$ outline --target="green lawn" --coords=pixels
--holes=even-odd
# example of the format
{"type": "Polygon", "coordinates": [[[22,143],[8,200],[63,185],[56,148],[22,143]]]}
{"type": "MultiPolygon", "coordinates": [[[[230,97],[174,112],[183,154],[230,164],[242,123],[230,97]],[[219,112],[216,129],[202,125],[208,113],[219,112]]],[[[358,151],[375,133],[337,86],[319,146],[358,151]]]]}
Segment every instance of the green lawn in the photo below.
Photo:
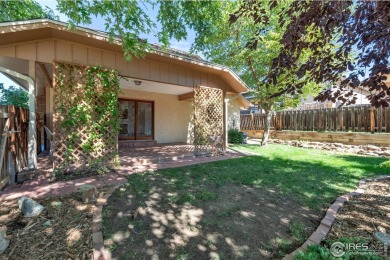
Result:
{"type": "Polygon", "coordinates": [[[275,188],[280,192],[293,195],[307,206],[313,209],[320,209],[328,206],[335,198],[356,188],[358,181],[363,178],[378,175],[390,174],[389,168],[382,168],[378,165],[387,160],[383,158],[356,156],[318,150],[301,148],[283,145],[271,144],[265,147],[261,147],[257,145],[237,145],[232,147],[242,151],[249,151],[258,155],[235,159],[181,168],[169,169],[158,171],[163,175],[173,180],[179,188],[210,182],[218,187],[227,183],[252,185],[270,188],[275,188]]]}
{"type": "Polygon", "coordinates": [[[114,257],[121,259],[132,259],[149,258],[152,253],[164,259],[170,258],[183,259],[260,259],[279,259],[291,252],[303,243],[316,228],[323,215],[323,211],[340,195],[355,189],[360,179],[377,175],[390,174],[389,170],[378,166],[385,158],[356,156],[282,145],[271,144],[265,147],[250,145],[233,146],[238,150],[251,152],[257,155],[172,169],[167,169],[130,175],[127,183],[113,193],[103,211],[103,230],[104,238],[114,257]],[[137,217],[136,213],[140,208],[146,209],[137,217]]]}

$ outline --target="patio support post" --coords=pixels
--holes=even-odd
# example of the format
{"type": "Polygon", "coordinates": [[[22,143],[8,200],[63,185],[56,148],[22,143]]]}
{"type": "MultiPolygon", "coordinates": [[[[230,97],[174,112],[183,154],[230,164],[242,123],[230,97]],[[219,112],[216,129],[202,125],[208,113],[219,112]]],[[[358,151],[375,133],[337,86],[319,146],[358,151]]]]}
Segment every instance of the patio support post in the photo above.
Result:
{"type": "Polygon", "coordinates": [[[29,61],[29,76],[24,75],[12,70],[0,66],[0,71],[15,77],[19,78],[28,82],[29,88],[28,92],[29,96],[29,118],[30,122],[29,123],[28,135],[29,139],[28,148],[28,166],[30,170],[36,169],[37,160],[36,137],[36,116],[35,112],[36,102],[35,89],[36,91],[35,85],[35,81],[32,79],[35,79],[35,61],[29,61]]]}
{"type": "Polygon", "coordinates": [[[223,94],[224,99],[223,110],[224,114],[223,112],[224,119],[223,117],[224,133],[224,139],[223,150],[225,153],[227,149],[228,139],[228,106],[229,100],[230,99],[226,98],[226,93],[224,90],[224,96],[223,94]]]}
{"type": "Polygon", "coordinates": [[[29,139],[28,148],[28,168],[35,171],[37,162],[37,155],[36,124],[36,88],[35,83],[33,79],[35,79],[36,70],[35,61],[29,61],[29,76],[31,80],[28,81],[29,85],[28,96],[29,94],[29,124],[28,135],[29,139]]]}

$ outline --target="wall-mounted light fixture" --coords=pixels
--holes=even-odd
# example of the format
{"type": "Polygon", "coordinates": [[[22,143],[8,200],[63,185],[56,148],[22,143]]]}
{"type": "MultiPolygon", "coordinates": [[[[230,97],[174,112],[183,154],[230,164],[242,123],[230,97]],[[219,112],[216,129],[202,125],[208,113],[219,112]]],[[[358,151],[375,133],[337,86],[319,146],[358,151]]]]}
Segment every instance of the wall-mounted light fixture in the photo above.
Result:
{"type": "Polygon", "coordinates": [[[136,86],[140,86],[142,82],[143,81],[135,80],[134,79],[134,83],[136,86]]]}

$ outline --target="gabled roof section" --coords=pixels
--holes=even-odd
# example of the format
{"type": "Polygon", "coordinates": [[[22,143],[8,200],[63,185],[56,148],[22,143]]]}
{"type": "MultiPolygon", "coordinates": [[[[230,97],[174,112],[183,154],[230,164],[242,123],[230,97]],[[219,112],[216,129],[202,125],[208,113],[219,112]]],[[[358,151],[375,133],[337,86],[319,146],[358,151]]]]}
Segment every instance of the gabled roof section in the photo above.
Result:
{"type": "MultiPolygon", "coordinates": [[[[104,32],[83,27],[77,27],[73,30],[69,29],[69,24],[64,22],[47,19],[36,19],[32,20],[8,22],[0,23],[1,34],[17,32],[25,32],[35,30],[41,30],[41,34],[34,34],[30,33],[27,40],[27,35],[20,34],[14,37],[0,37],[0,45],[15,42],[20,42],[30,40],[38,40],[38,37],[48,37],[60,38],[72,41],[83,41],[79,43],[88,44],[85,40],[93,42],[99,48],[122,52],[121,45],[121,39],[118,37],[114,37],[113,44],[109,44],[109,35],[105,32],[104,32]]],[[[239,93],[248,92],[248,86],[241,80],[237,74],[228,67],[206,61],[195,55],[185,52],[173,49],[164,49],[159,45],[155,44],[151,44],[152,50],[147,53],[147,55],[157,59],[167,58],[176,63],[186,63],[190,66],[199,69],[206,69],[211,71],[215,74],[221,75],[229,84],[233,89],[239,93]]]]}

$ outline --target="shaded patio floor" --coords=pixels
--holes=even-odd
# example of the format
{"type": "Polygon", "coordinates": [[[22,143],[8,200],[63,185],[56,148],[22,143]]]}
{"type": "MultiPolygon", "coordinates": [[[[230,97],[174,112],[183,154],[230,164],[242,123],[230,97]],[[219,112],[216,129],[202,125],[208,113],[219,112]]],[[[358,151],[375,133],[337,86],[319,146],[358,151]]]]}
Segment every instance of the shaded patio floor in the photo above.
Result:
{"type": "Polygon", "coordinates": [[[228,159],[242,156],[242,155],[232,150],[228,150],[224,155],[210,157],[200,156],[195,156],[195,149],[194,145],[186,144],[180,144],[176,143],[174,144],[162,144],[150,147],[125,147],[119,149],[120,164],[122,169],[129,169],[129,166],[134,171],[156,170],[157,169],[178,167],[191,164],[203,163],[211,161],[228,159]]]}
{"type": "MultiPolygon", "coordinates": [[[[121,175],[127,175],[136,172],[140,172],[148,170],[153,170],[178,167],[195,164],[241,157],[242,155],[232,150],[228,150],[224,155],[210,157],[200,156],[194,156],[194,145],[174,143],[176,144],[161,144],[149,147],[123,147],[119,148],[120,168],[116,171],[121,175]]],[[[37,171],[32,172],[27,170],[18,174],[18,181],[47,181],[52,178],[53,171],[51,161],[47,153],[41,153],[38,157],[37,171]]]]}

